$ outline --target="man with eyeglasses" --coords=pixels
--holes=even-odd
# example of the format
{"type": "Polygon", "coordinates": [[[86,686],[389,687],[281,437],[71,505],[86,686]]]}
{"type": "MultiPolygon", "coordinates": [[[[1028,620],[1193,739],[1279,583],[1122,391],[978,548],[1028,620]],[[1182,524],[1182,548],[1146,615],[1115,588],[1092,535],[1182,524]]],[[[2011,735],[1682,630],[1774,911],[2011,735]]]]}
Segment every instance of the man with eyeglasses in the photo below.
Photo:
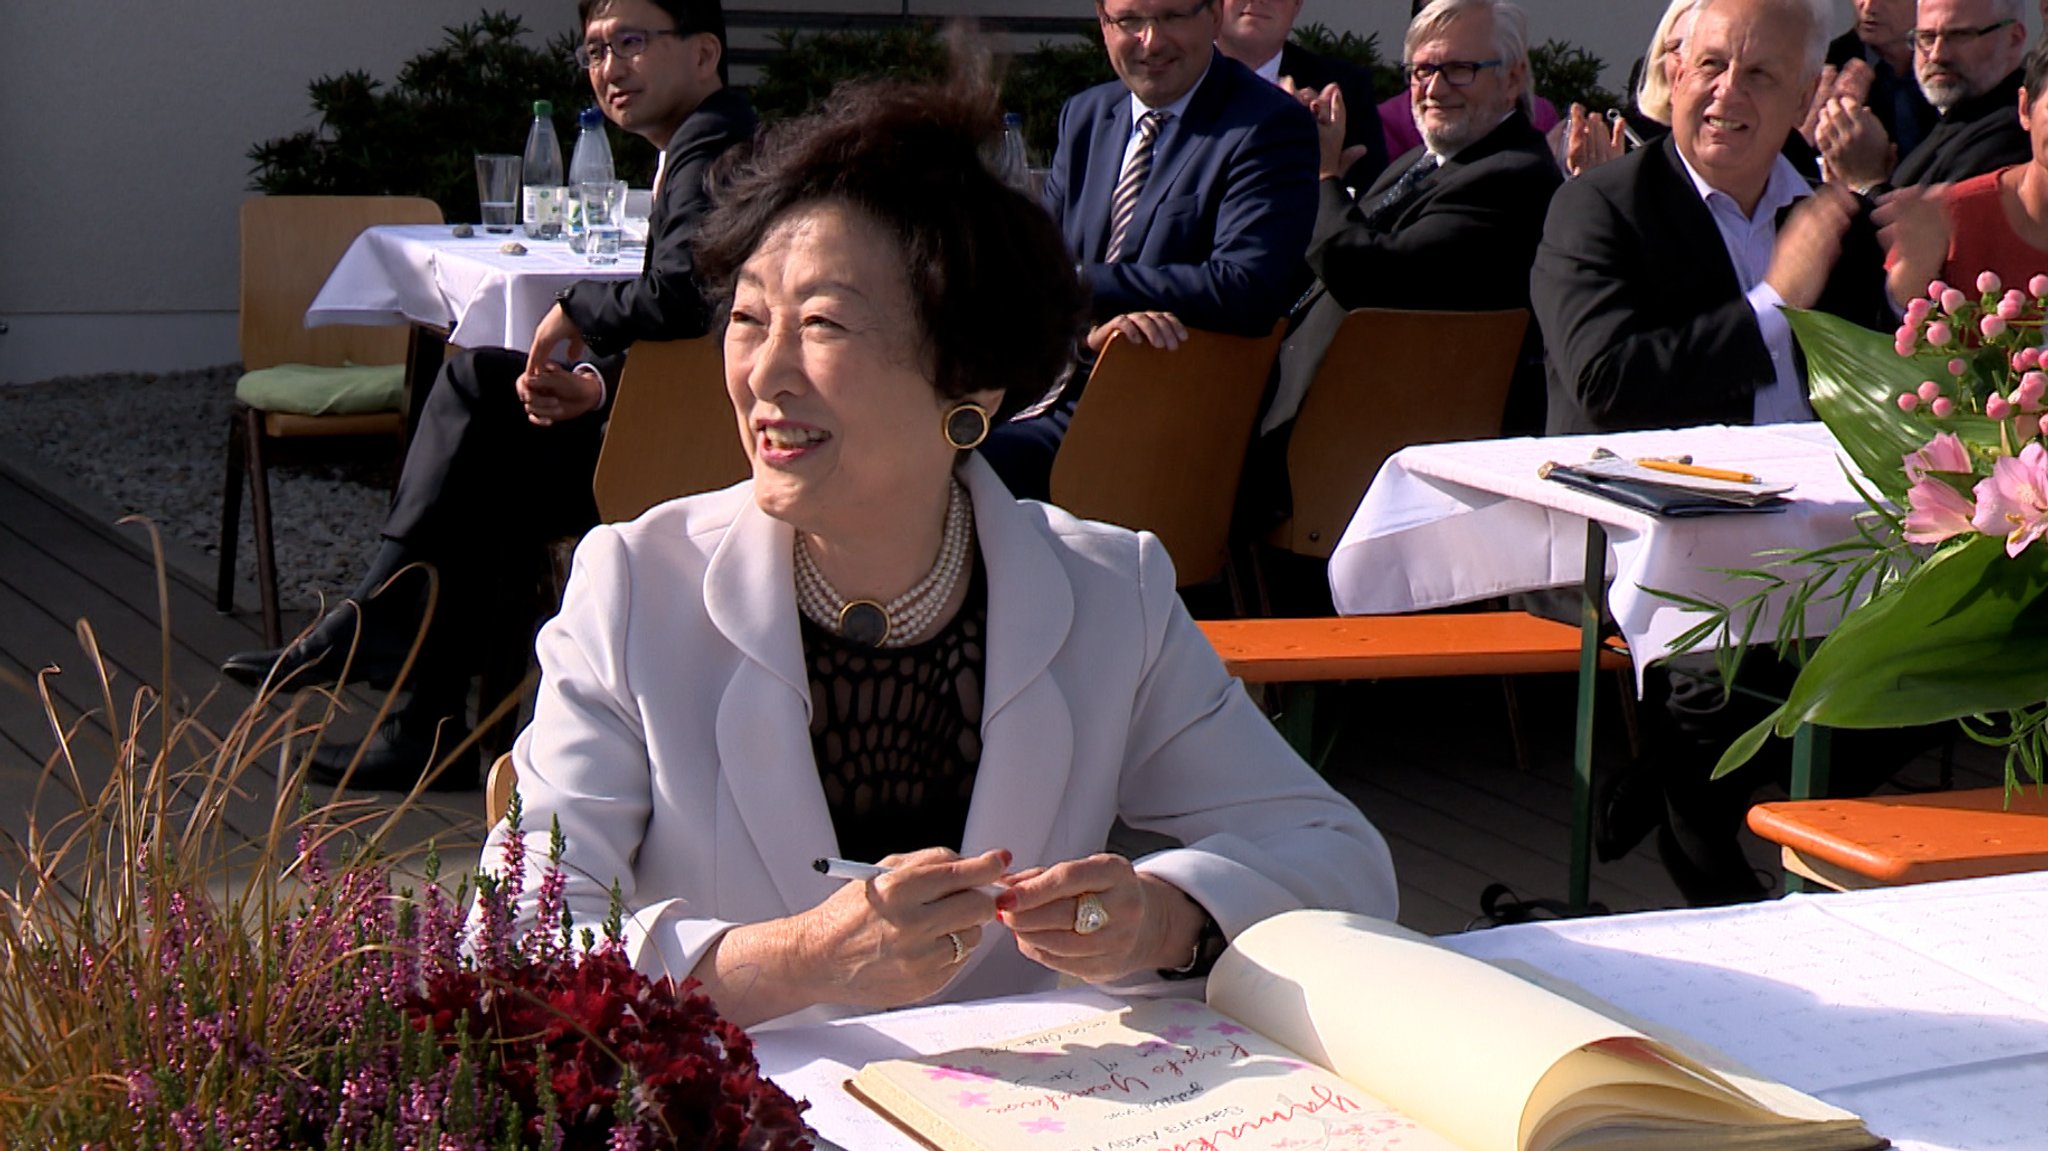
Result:
{"type": "MultiPolygon", "coordinates": [[[[1367,306],[1476,311],[1528,307],[1528,273],[1550,198],[1563,179],[1543,137],[1529,121],[1530,76],[1527,58],[1527,16],[1510,0],[1434,0],[1409,24],[1403,50],[1411,113],[1424,144],[1397,159],[1355,202],[1343,184],[1345,127],[1351,111],[1338,88],[1303,94],[1319,125],[1321,156],[1318,215],[1307,258],[1319,285],[1280,354],[1276,391],[1260,426],[1267,437],[1285,433],[1348,310],[1367,306]]],[[[1531,330],[1530,369],[1518,378],[1504,430],[1517,433],[1541,431],[1543,397],[1539,344],[1531,330]]],[[[1261,458],[1279,446],[1262,444],[1261,458]]]]}
{"type": "MultiPolygon", "coordinates": [[[[1861,99],[1849,102],[1868,109],[1898,157],[1908,155],[1922,142],[1938,116],[1919,88],[1914,72],[1911,34],[1915,22],[1916,0],[1854,0],[1856,25],[1830,43],[1825,63],[1847,77],[1862,70],[1861,99]]],[[[1824,78],[1823,89],[1832,88],[1824,78]]]]}
{"type": "Polygon", "coordinates": [[[1921,0],[1909,39],[1920,90],[1941,116],[1923,141],[1894,166],[1881,127],[1868,110],[1836,101],[1824,111],[1815,139],[1828,165],[1829,179],[1868,194],[1881,194],[1893,186],[1947,184],[2032,158],[2029,138],[2018,122],[2017,103],[2027,39],[2021,0],[1921,0]]]}
{"type": "MultiPolygon", "coordinates": [[[[282,649],[232,654],[222,670],[239,682],[258,683],[267,675],[291,689],[338,682],[353,644],[348,680],[388,684],[422,620],[424,578],[407,578],[376,595],[392,577],[414,564],[433,565],[440,578],[433,621],[411,676],[409,696],[373,736],[352,785],[364,789],[410,789],[437,748],[443,756],[467,734],[467,699],[479,652],[503,647],[500,635],[531,635],[532,591],[550,541],[588,529],[597,520],[590,482],[624,351],[635,341],[695,337],[708,331],[710,316],[694,276],[693,233],[711,206],[704,182],[714,159],[753,136],[757,120],[743,93],[725,87],[724,20],[719,0],[578,0],[583,38],[574,55],[610,121],[662,149],[642,271],[637,280],[582,282],[565,291],[539,326],[529,350],[479,349],[451,358],[435,381],[410,444],[378,550],[358,587],[303,638],[282,649]]],[[[333,783],[356,748],[329,745],[314,752],[314,777],[333,783]]],[[[448,769],[436,787],[475,787],[478,774],[448,769]]]]}
{"type": "MultiPolygon", "coordinates": [[[[1042,198],[1073,251],[1092,300],[1087,347],[1098,352],[1112,334],[1166,348],[1177,347],[1189,328],[1255,336],[1269,333],[1304,287],[1302,260],[1315,210],[1318,146],[1310,113],[1292,97],[1214,48],[1220,22],[1216,0],[1096,0],[1109,61],[1120,79],[1086,90],[1066,101],[1042,198]]],[[[1087,374],[1080,367],[1053,401],[996,429],[980,449],[1015,495],[1046,499],[1051,466],[1087,374]]]]}

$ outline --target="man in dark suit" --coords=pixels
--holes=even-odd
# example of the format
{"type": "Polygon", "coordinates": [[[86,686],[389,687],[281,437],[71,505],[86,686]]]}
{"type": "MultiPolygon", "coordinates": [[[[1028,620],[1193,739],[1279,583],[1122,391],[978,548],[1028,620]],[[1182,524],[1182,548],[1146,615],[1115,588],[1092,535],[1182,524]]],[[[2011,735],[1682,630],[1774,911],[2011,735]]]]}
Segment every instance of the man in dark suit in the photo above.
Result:
{"type": "Polygon", "coordinates": [[[1846,190],[1810,187],[1782,157],[1781,148],[1816,87],[1823,43],[1807,36],[1806,0],[1708,0],[1688,37],[1673,100],[1673,133],[1662,142],[1607,163],[1566,184],[1553,199],[1530,279],[1534,310],[1549,353],[1549,432],[1564,433],[1810,418],[1796,356],[1780,306],[1822,308],[1874,326],[1890,326],[1875,235],[1846,190]],[[1753,8],[1767,22],[1739,38],[1728,30],[1728,14],[1753,8]],[[1698,28],[1708,13],[1715,14],[1716,39],[1703,39],[1698,28]],[[1754,78],[1736,73],[1746,63],[1759,70],[1754,78]]]}
{"type": "Polygon", "coordinates": [[[1345,152],[1362,148],[1343,173],[1343,183],[1358,190],[1370,186],[1387,167],[1388,158],[1370,75],[1362,68],[1343,60],[1317,54],[1289,38],[1303,0],[1222,0],[1222,23],[1216,42],[1218,49],[1270,82],[1289,81],[1297,91],[1320,92],[1334,83],[1340,89],[1349,112],[1342,140],[1345,152]]]}
{"type": "Polygon", "coordinates": [[[1920,90],[1913,68],[1913,46],[1909,38],[1915,23],[1916,0],[1854,0],[1857,24],[1830,43],[1824,63],[1839,72],[1859,68],[1868,70],[1868,85],[1861,103],[1869,109],[1898,157],[1909,156],[1923,140],[1939,115],[1920,90]]]}
{"type": "MultiPolygon", "coordinates": [[[[1780,306],[1819,308],[1875,326],[1892,326],[1875,237],[1853,195],[1838,186],[1811,187],[1782,156],[1781,147],[1814,96],[1821,67],[1827,10],[1806,0],[1702,0],[1674,84],[1672,133],[1664,142],[1609,162],[1566,184],[1553,199],[1531,277],[1531,297],[1549,355],[1551,432],[1579,432],[1810,419],[1801,366],[1780,306]]],[[[1660,858],[1692,903],[1725,902],[1762,895],[1736,840],[1749,795],[1778,765],[1759,763],[1711,784],[1712,765],[1729,740],[1754,722],[1709,673],[1667,675],[1659,664],[1648,685],[1646,752],[1637,769],[1603,792],[1600,854],[1612,859],[1658,826],[1660,858]]]]}
{"type": "MultiPolygon", "coordinates": [[[[1546,208],[1563,178],[1543,136],[1530,124],[1525,106],[1528,88],[1525,15],[1509,0],[1438,0],[1411,24],[1404,47],[1413,113],[1426,144],[1402,157],[1354,202],[1341,183],[1346,164],[1345,123],[1352,110],[1341,91],[1323,90],[1311,101],[1320,132],[1320,203],[1307,258],[1322,290],[1282,350],[1277,389],[1261,428],[1271,433],[1292,418],[1348,309],[1367,307],[1484,310],[1528,307],[1528,269],[1543,229],[1546,208]]],[[[1539,369],[1510,409],[1509,430],[1532,432],[1541,429],[1542,387],[1539,369]]]]}
{"type": "Polygon", "coordinates": [[[1828,166],[1829,179],[1865,193],[1880,194],[1892,186],[1948,184],[2031,158],[2030,139],[2018,123],[2017,103],[2027,39],[2021,0],[1921,0],[1911,37],[1919,88],[1941,116],[1920,144],[1891,167],[1894,158],[1877,118],[1867,109],[1838,98],[1825,109],[1816,128],[1816,142],[1828,166]]]}
{"type": "MultiPolygon", "coordinates": [[[[1302,260],[1314,214],[1317,153],[1315,125],[1302,104],[1215,49],[1218,0],[1099,0],[1097,10],[1110,60],[1120,79],[1082,92],[1062,108],[1055,153],[1044,187],[1044,201],[1076,255],[1092,301],[1088,349],[1099,350],[1113,332],[1165,348],[1177,347],[1188,327],[1262,336],[1284,315],[1303,287],[1302,260]]],[[[993,431],[981,451],[1016,495],[1045,499],[1051,466],[1087,371],[1079,366],[1059,395],[1041,411],[1031,411],[993,431]]]]}
{"type": "MultiPolygon", "coordinates": [[[[714,159],[753,136],[757,119],[743,94],[724,86],[724,20],[718,0],[578,0],[584,38],[577,52],[601,108],[614,123],[663,149],[642,272],[634,281],[585,281],[566,290],[539,326],[529,350],[481,349],[450,359],[425,402],[382,533],[383,542],[359,586],[303,638],[281,650],[236,653],[223,666],[229,677],[254,684],[269,674],[291,688],[337,681],[360,621],[362,636],[348,679],[387,683],[422,619],[424,579],[409,579],[378,595],[390,578],[416,564],[433,565],[441,580],[432,623],[410,681],[410,695],[376,734],[355,777],[358,787],[411,787],[436,747],[448,752],[464,735],[468,690],[480,653],[504,635],[530,636],[531,592],[548,543],[596,523],[590,481],[625,351],[634,341],[693,337],[705,334],[711,318],[695,280],[691,240],[710,206],[704,180],[714,159]]],[[[332,780],[353,754],[353,747],[327,746],[315,752],[315,773],[332,780]]],[[[449,772],[445,784],[475,786],[474,773],[449,772]]]]}

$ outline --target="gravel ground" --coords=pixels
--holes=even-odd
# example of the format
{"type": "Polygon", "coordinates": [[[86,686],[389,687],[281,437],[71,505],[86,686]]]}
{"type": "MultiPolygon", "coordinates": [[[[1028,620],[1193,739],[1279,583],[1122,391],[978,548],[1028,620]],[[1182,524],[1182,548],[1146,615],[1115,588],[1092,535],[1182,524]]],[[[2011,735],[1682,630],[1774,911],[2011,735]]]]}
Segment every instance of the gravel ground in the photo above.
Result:
{"type": "MultiPolygon", "coordinates": [[[[150,375],[118,374],[63,378],[30,385],[0,386],[0,433],[34,458],[13,461],[31,476],[49,475],[86,489],[118,512],[150,516],[168,538],[206,557],[209,581],[217,557],[228,419],[238,367],[150,375]]],[[[285,610],[315,607],[322,592],[331,598],[353,586],[369,556],[386,508],[396,460],[366,439],[346,462],[269,469],[281,600],[285,610]]],[[[239,580],[253,589],[256,565],[249,497],[245,486],[237,557],[239,580]]],[[[238,598],[238,606],[253,611],[257,603],[252,595],[238,598]]]]}

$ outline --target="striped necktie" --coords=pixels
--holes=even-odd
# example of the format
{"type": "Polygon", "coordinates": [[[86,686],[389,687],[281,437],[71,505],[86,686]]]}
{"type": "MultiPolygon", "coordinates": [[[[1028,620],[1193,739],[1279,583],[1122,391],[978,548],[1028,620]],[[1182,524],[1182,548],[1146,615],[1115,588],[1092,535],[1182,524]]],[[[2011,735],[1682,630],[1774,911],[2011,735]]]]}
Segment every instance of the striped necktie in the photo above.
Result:
{"type": "Polygon", "coordinates": [[[1408,199],[1438,168],[1439,162],[1436,153],[1425,151],[1422,156],[1405,171],[1386,192],[1376,199],[1364,215],[1364,221],[1367,227],[1380,231],[1388,226],[1408,199]]]}
{"type": "Polygon", "coordinates": [[[1167,117],[1165,112],[1155,110],[1146,112],[1139,120],[1136,143],[1125,165],[1114,191],[1112,202],[1112,227],[1104,258],[1113,263],[1124,256],[1123,248],[1128,235],[1135,211],[1152,163],[1154,142],[1167,117]]]}

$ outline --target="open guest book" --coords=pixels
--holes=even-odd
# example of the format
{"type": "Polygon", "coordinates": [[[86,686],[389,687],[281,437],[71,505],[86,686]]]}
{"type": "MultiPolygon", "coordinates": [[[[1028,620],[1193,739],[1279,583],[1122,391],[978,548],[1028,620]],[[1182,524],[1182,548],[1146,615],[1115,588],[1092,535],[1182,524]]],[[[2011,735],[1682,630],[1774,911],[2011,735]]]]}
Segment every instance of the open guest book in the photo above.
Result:
{"type": "Polygon", "coordinates": [[[1210,975],[1206,1001],[1158,1000],[990,1046],[868,1064],[847,1088],[922,1141],[942,1151],[1348,1151],[1548,1151],[1555,1148],[1636,1151],[1720,1148],[1826,1151],[1885,1147],[1853,1115],[1737,1067],[1683,1040],[1656,1040],[1570,987],[1550,985],[1448,951],[1398,926],[1341,912],[1301,911],[1274,917],[1241,933],[1210,975]]]}

